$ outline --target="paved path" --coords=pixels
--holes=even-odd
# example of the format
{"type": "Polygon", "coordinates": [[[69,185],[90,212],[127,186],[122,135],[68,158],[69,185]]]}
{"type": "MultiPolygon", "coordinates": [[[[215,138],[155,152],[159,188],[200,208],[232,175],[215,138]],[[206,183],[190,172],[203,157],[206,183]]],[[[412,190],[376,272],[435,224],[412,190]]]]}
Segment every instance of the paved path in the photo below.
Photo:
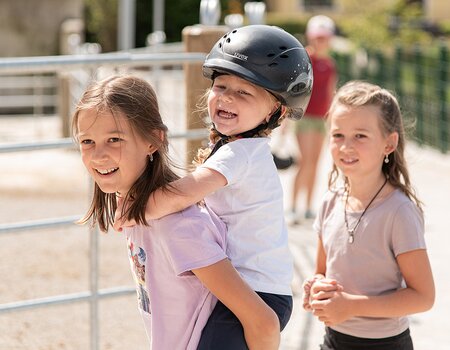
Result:
{"type": "MultiPolygon", "coordinates": [[[[410,316],[411,330],[416,350],[445,350],[450,348],[450,327],[447,321],[447,316],[450,311],[450,281],[449,264],[450,234],[449,230],[450,218],[450,156],[425,148],[420,148],[414,144],[408,144],[406,153],[409,165],[411,179],[418,194],[425,204],[425,216],[426,238],[436,286],[436,301],[434,307],[428,312],[410,316]]],[[[323,326],[310,314],[303,311],[300,302],[301,295],[300,286],[305,276],[309,276],[313,272],[316,244],[316,238],[311,228],[312,221],[304,221],[301,225],[288,227],[292,251],[295,257],[295,268],[294,293],[294,315],[283,334],[281,350],[302,350],[319,349],[319,345],[323,336],[323,326]]],[[[315,208],[319,203],[319,199],[327,185],[327,175],[331,161],[325,149],[321,160],[315,201],[315,208]]],[[[285,197],[289,198],[294,169],[288,169],[280,173],[285,193],[285,197]]],[[[284,198],[287,209],[288,207],[288,198],[284,198]]]]}

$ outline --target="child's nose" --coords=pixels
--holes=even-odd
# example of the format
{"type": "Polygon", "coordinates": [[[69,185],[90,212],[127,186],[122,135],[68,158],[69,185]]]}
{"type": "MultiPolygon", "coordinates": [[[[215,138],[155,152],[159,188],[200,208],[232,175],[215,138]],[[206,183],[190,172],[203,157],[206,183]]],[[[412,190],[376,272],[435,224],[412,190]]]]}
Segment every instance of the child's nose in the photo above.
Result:
{"type": "Polygon", "coordinates": [[[228,102],[232,100],[232,91],[229,89],[224,89],[220,95],[219,98],[221,101],[228,102]]]}
{"type": "Polygon", "coordinates": [[[98,161],[99,161],[106,159],[108,157],[107,153],[106,148],[98,145],[96,145],[95,150],[93,154],[93,160],[98,161]]]}

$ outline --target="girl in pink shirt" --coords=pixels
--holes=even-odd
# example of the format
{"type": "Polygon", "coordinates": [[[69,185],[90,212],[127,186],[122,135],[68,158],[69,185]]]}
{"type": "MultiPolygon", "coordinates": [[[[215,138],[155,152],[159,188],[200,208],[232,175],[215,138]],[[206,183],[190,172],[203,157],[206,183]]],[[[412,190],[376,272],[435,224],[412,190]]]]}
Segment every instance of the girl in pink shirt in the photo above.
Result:
{"type": "Polygon", "coordinates": [[[314,313],[326,326],[326,335],[321,349],[345,350],[349,349],[398,350],[412,350],[413,346],[409,331],[407,315],[425,311],[431,308],[434,302],[435,289],[424,238],[424,223],[421,205],[411,185],[404,154],[405,142],[404,129],[399,104],[391,93],[373,84],[362,82],[349,82],[338,90],[328,113],[330,149],[334,164],[329,183],[330,190],[325,197],[314,226],[319,238],[316,265],[316,275],[305,283],[304,307],[314,313]],[[342,178],[343,188],[338,187],[340,174],[342,178]]]}

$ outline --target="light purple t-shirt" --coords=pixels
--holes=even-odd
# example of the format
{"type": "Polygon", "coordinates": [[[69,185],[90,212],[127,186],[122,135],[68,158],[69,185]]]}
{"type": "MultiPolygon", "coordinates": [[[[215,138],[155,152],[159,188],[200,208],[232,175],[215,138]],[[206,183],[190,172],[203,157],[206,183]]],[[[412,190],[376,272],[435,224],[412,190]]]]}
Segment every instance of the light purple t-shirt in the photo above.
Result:
{"type": "MultiPolygon", "coordinates": [[[[327,192],[313,227],[322,239],[326,256],[326,276],[335,279],[344,286],[345,291],[351,294],[366,295],[380,295],[393,292],[406,286],[396,259],[398,255],[409,251],[426,248],[424,237],[424,223],[422,214],[414,203],[400,190],[395,190],[385,198],[371,205],[362,218],[354,235],[354,242],[350,245],[344,219],[344,204],[342,192],[327,192]]],[[[408,328],[408,317],[386,318],[355,317],[331,328],[339,332],[362,338],[383,338],[397,335],[404,331],[408,328]]],[[[347,212],[349,227],[353,227],[363,212],[347,212]]]]}
{"type": "Polygon", "coordinates": [[[157,220],[149,220],[149,226],[139,225],[123,230],[127,238],[128,252],[133,276],[136,281],[139,307],[153,350],[177,350],[196,349],[203,329],[215,305],[217,300],[190,270],[209,266],[226,258],[225,226],[215,215],[207,209],[196,206],[191,206],[184,210],[164,217],[157,220]]]}

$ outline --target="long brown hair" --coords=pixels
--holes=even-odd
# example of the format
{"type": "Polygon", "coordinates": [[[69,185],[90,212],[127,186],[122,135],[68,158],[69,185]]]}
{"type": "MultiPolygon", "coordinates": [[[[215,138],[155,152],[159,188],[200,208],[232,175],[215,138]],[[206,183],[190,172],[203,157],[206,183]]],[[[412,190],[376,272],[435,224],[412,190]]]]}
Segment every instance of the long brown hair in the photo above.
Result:
{"type": "MultiPolygon", "coordinates": [[[[127,75],[116,75],[91,84],[84,93],[77,105],[72,122],[72,131],[76,140],[78,131],[78,119],[81,111],[94,109],[99,113],[106,111],[114,115],[120,113],[125,116],[133,132],[157,147],[157,151],[153,153],[153,161],[148,160],[146,168],[130,189],[124,201],[132,204],[121,214],[129,220],[133,219],[139,224],[147,224],[145,217],[145,209],[150,193],[160,187],[166,190],[171,189],[169,182],[179,179],[171,167],[171,162],[168,155],[167,127],[163,122],[160,114],[156,95],[152,87],[146,81],[135,76],[127,75]]],[[[104,193],[96,183],[95,185],[91,205],[85,216],[79,222],[85,223],[92,219],[92,225],[98,222],[100,230],[106,232],[114,220],[114,215],[117,208],[116,194],[104,193]]]]}
{"type": "MultiPolygon", "coordinates": [[[[405,147],[405,129],[399,103],[393,94],[387,90],[371,83],[360,81],[350,81],[341,87],[336,94],[328,112],[328,120],[338,105],[342,105],[351,107],[372,106],[378,107],[380,118],[380,126],[383,134],[386,136],[394,132],[399,133],[398,144],[395,150],[388,157],[390,162],[382,164],[382,170],[389,182],[395,187],[400,189],[409,198],[415,202],[421,210],[423,205],[416,195],[415,191],[412,187],[404,153],[405,147]]],[[[329,176],[328,185],[330,189],[334,188],[339,177],[339,171],[334,163],[329,176]]],[[[348,179],[344,176],[344,182],[347,187],[348,179]]]]}

